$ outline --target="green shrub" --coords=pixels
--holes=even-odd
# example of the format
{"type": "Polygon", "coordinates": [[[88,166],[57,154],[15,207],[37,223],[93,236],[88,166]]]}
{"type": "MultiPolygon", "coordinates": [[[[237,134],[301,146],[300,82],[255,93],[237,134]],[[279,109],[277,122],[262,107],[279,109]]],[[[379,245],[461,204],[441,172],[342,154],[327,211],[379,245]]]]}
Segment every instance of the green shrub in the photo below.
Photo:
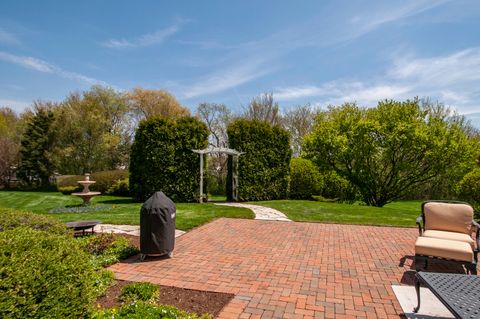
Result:
{"type": "Polygon", "coordinates": [[[83,189],[80,187],[70,186],[58,187],[57,185],[57,190],[63,194],[66,195],[70,195],[75,192],[79,192],[83,189]]]}
{"type": "MultiPolygon", "coordinates": [[[[89,187],[93,191],[98,191],[102,193],[107,193],[110,188],[117,183],[122,180],[128,179],[128,171],[124,170],[113,170],[109,171],[105,171],[95,172],[90,175],[90,180],[97,182],[89,187]]],[[[78,184],[78,181],[81,181],[85,179],[85,175],[68,175],[57,177],[57,190],[62,193],[70,191],[73,188],[72,192],[76,191],[80,191],[84,188],[78,184]]]]}
{"type": "Polygon", "coordinates": [[[273,126],[265,122],[254,120],[239,119],[231,123],[227,130],[230,147],[236,150],[244,153],[239,157],[238,170],[238,192],[240,200],[266,200],[283,199],[287,198],[289,179],[291,152],[288,133],[281,126],[273,126]]]}
{"type": "Polygon", "coordinates": [[[85,176],[81,175],[63,175],[57,177],[56,180],[57,189],[60,191],[59,188],[64,187],[78,187],[81,191],[82,187],[78,184],[78,181],[84,180],[85,176]]]}
{"type": "Polygon", "coordinates": [[[478,212],[480,209],[480,168],[477,168],[472,171],[466,174],[461,181],[457,184],[457,192],[458,198],[464,201],[468,202],[473,205],[478,212]]]}
{"type": "Polygon", "coordinates": [[[290,186],[289,197],[292,199],[312,199],[312,196],[319,194],[322,187],[321,175],[320,175],[316,166],[310,161],[306,159],[298,158],[294,158],[291,161],[290,169],[291,167],[290,178],[290,186]]]}
{"type": "Polygon", "coordinates": [[[198,198],[200,173],[199,164],[199,155],[191,150],[205,148],[208,144],[208,131],[206,125],[192,117],[186,117],[175,120],[157,117],[153,117],[141,122],[136,132],[134,142],[132,146],[130,160],[130,178],[129,182],[131,195],[137,200],[141,201],[145,200],[157,191],[162,191],[175,202],[191,202],[198,198]]]}
{"type": "Polygon", "coordinates": [[[150,303],[140,302],[132,303],[123,306],[119,309],[113,308],[105,310],[101,310],[94,313],[91,319],[109,319],[113,318],[118,319],[212,319],[212,315],[205,314],[200,317],[193,313],[188,313],[173,306],[159,305],[154,305],[150,303]]]}
{"type": "Polygon", "coordinates": [[[357,199],[357,190],[354,185],[344,178],[340,176],[334,171],[327,171],[325,172],[321,172],[321,179],[323,182],[323,187],[320,193],[323,198],[330,199],[334,199],[337,201],[352,203],[357,199]]]}
{"type": "Polygon", "coordinates": [[[87,316],[91,304],[95,297],[94,283],[95,273],[88,256],[71,236],[36,230],[26,227],[19,227],[0,232],[0,318],[83,318],[87,316]]]}
{"type": "Polygon", "coordinates": [[[101,267],[106,267],[138,253],[139,252],[137,248],[133,246],[127,238],[104,233],[99,235],[81,238],[77,240],[82,243],[83,249],[91,255],[93,265],[98,268],[101,267]]]}
{"type": "Polygon", "coordinates": [[[150,283],[144,282],[139,282],[124,286],[121,291],[120,296],[120,300],[127,302],[134,302],[139,301],[150,302],[154,302],[158,298],[159,294],[159,290],[158,286],[150,283]]]}
{"type": "Polygon", "coordinates": [[[106,193],[106,194],[114,196],[130,196],[129,181],[128,177],[127,179],[120,180],[116,182],[110,187],[106,193]]]}
{"type": "Polygon", "coordinates": [[[92,173],[90,179],[96,182],[92,187],[95,190],[103,193],[104,194],[108,193],[108,191],[111,187],[117,183],[122,180],[128,179],[129,174],[127,170],[114,170],[110,171],[104,171],[96,172],[92,173]]]}
{"type": "Polygon", "coordinates": [[[0,208],[0,232],[11,229],[24,226],[37,230],[47,231],[51,233],[60,234],[66,234],[68,231],[65,224],[57,220],[47,216],[11,209],[0,208]]]}

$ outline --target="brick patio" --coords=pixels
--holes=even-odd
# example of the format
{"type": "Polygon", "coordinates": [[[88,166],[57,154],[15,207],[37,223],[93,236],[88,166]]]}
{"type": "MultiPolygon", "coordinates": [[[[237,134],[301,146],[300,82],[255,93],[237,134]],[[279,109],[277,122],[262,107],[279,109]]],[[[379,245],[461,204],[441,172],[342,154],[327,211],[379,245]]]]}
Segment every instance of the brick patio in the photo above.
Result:
{"type": "Polygon", "coordinates": [[[143,262],[133,259],[110,267],[120,280],[147,281],[158,284],[193,289],[232,293],[237,295],[223,310],[219,318],[398,318],[402,311],[391,288],[392,284],[412,284],[411,258],[407,258],[403,266],[401,258],[412,255],[418,231],[413,228],[403,228],[307,223],[292,223],[273,221],[229,219],[222,218],[191,231],[177,239],[174,259],[159,259],[143,262]]]}

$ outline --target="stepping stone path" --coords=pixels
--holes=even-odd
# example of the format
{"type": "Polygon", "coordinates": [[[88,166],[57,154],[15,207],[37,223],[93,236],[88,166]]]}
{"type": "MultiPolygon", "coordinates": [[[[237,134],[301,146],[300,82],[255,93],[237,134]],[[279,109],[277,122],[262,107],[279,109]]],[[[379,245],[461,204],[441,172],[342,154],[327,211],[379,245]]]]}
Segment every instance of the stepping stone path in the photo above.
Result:
{"type": "Polygon", "coordinates": [[[255,215],[255,219],[262,220],[288,221],[292,221],[286,217],[286,215],[281,212],[277,210],[272,208],[249,204],[237,203],[216,203],[216,205],[230,206],[235,207],[240,207],[249,209],[253,211],[255,215]]]}
{"type": "MultiPolygon", "coordinates": [[[[249,209],[253,211],[255,215],[255,219],[262,220],[287,221],[292,221],[286,217],[286,215],[279,211],[272,208],[249,204],[237,203],[216,203],[216,205],[230,206],[235,207],[240,207],[249,209]]],[[[140,226],[136,225],[122,225],[104,224],[100,224],[95,227],[95,231],[101,233],[110,233],[125,234],[135,236],[140,236],[140,226]]],[[[178,237],[184,234],[186,232],[176,229],[175,232],[175,237],[178,237]]]]}
{"type": "MultiPolygon", "coordinates": [[[[100,224],[95,227],[95,231],[97,232],[104,233],[110,233],[125,234],[135,236],[140,236],[140,226],[136,225],[122,225],[104,224],[100,224]]],[[[176,229],[175,232],[175,237],[178,237],[184,234],[186,232],[176,229]]]]}

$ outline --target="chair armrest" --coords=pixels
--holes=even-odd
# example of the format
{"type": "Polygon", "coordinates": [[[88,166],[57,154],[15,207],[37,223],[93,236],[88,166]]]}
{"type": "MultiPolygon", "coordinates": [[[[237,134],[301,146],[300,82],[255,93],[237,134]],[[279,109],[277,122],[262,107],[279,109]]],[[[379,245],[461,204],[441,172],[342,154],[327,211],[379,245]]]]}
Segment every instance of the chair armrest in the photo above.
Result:
{"type": "Polygon", "coordinates": [[[472,227],[473,225],[476,229],[476,236],[477,250],[480,250],[480,225],[477,221],[473,220],[472,223],[472,227]]]}
{"type": "Polygon", "coordinates": [[[418,226],[419,232],[419,236],[422,236],[423,230],[422,226],[423,218],[422,216],[418,216],[416,219],[416,223],[418,226]]]}

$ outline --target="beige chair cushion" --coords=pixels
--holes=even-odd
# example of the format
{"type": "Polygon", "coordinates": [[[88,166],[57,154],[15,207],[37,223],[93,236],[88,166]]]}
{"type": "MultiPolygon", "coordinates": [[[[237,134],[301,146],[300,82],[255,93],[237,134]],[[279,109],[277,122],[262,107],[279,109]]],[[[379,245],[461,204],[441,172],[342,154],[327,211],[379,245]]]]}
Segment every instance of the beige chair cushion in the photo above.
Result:
{"type": "Polygon", "coordinates": [[[474,259],[473,255],[473,251],[470,245],[464,242],[443,239],[424,237],[418,237],[415,246],[415,254],[419,255],[437,257],[461,261],[472,262],[474,259]]]}
{"type": "Polygon", "coordinates": [[[437,230],[454,232],[458,232],[466,234],[471,234],[471,230],[474,210],[470,205],[466,204],[447,203],[437,202],[430,202],[425,204],[424,209],[425,221],[425,230],[437,230]]]}
{"type": "Polygon", "coordinates": [[[443,239],[460,241],[468,243],[471,245],[472,249],[475,249],[475,242],[471,236],[463,233],[453,232],[444,231],[432,230],[426,230],[423,234],[424,237],[427,237],[443,239]]]}

